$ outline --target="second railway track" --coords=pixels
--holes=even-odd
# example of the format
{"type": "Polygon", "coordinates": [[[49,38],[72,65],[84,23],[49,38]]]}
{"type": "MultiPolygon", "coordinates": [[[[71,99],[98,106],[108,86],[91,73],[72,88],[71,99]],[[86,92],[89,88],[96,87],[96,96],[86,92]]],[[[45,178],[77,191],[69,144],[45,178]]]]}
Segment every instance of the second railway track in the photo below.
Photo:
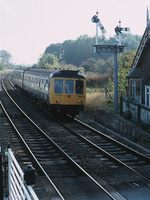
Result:
{"type": "MultiPolygon", "coordinates": [[[[67,126],[67,131],[63,122],[63,126],[59,126],[57,122],[53,122],[50,127],[48,124],[50,119],[44,118],[40,120],[41,122],[41,126],[50,138],[56,142],[59,147],[65,151],[65,154],[68,154],[68,157],[72,157],[77,165],[74,167],[72,161],[66,161],[62,155],[55,150],[57,149],[52,149],[52,145],[48,145],[45,140],[48,140],[41,137],[37,131],[37,128],[32,129],[30,125],[25,121],[20,122],[25,125],[21,131],[25,136],[28,143],[33,149],[37,158],[42,162],[40,163],[50,167],[48,167],[52,178],[63,192],[66,199],[71,199],[71,194],[75,195],[74,192],[80,196],[84,190],[88,196],[87,199],[99,199],[99,195],[105,199],[125,199],[123,196],[116,192],[114,189],[105,183],[107,182],[111,184],[117,190],[117,186],[119,183],[134,184],[149,184],[149,177],[144,176],[143,171],[148,171],[149,167],[149,159],[144,160],[144,156],[141,155],[140,158],[125,149],[125,146],[122,150],[121,145],[117,147],[105,138],[101,135],[96,135],[99,133],[93,133],[93,129],[89,131],[90,127],[87,129],[76,122],[72,121],[65,123],[65,126],[67,126]],[[109,197],[101,191],[98,190],[98,185],[101,185],[102,189],[106,190],[105,192],[109,194],[109,197]],[[122,159],[120,163],[117,160],[117,164],[113,161],[113,157],[117,157],[117,159],[122,159]],[[113,154],[112,158],[104,155],[104,151],[110,154],[113,154]],[[79,171],[77,169],[79,165],[83,170],[79,171]],[[96,182],[95,186],[92,186],[92,182],[88,180],[96,182]],[[119,166],[125,161],[126,162],[123,167],[119,166]],[[129,170],[124,168],[129,164],[129,170]],[[100,153],[100,148],[103,149],[103,153],[100,153]],[[73,176],[75,181],[73,185],[72,178],[73,176]],[[90,141],[91,144],[87,144],[87,140],[90,141]],[[141,172],[139,172],[140,166],[142,166],[141,172]],[[90,176],[87,181],[86,175],[90,176]],[[100,179],[101,176],[106,182],[100,179]],[[43,155],[44,149],[47,149],[43,155]],[[97,146],[99,150],[94,148],[97,146]],[[49,155],[53,155],[51,159],[49,155]],[[65,191],[64,187],[67,187],[66,191],[65,191]],[[71,186],[72,190],[68,188],[71,186]],[[130,169],[134,166],[133,170],[130,169]],[[34,133],[32,138],[32,132],[34,133]],[[84,137],[86,141],[82,139],[84,137]],[[62,166],[66,166],[63,169],[62,166]],[[84,175],[81,176],[82,172],[84,175]],[[116,181],[117,177],[119,179],[116,181]],[[107,187],[102,187],[105,185],[107,187]]],[[[21,113],[15,113],[13,108],[10,112],[11,117],[18,122],[21,117],[21,113]]],[[[28,110],[27,113],[30,113],[32,117],[35,115],[28,110]]]]}

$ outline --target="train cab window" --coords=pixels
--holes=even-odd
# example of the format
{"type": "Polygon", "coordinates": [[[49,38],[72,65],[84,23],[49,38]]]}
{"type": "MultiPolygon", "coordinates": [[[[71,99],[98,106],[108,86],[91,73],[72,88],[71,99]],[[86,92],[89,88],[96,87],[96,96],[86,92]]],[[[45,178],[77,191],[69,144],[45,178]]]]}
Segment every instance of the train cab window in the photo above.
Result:
{"type": "Polygon", "coordinates": [[[54,89],[55,93],[62,94],[63,92],[63,80],[59,79],[55,79],[55,84],[54,89]]]}
{"type": "Polygon", "coordinates": [[[74,92],[74,80],[66,80],[65,83],[65,93],[68,94],[73,94],[74,92]]]}
{"type": "Polygon", "coordinates": [[[83,81],[79,80],[76,80],[76,94],[83,94],[83,81]]]}

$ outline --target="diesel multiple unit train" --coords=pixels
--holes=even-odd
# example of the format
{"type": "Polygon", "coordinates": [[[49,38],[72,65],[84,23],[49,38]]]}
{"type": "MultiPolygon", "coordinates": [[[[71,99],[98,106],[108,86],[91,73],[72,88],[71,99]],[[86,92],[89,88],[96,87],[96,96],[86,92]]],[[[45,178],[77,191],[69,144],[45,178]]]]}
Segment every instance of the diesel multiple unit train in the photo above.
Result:
{"type": "Polygon", "coordinates": [[[47,105],[48,109],[53,113],[58,114],[68,115],[74,116],[84,109],[85,102],[86,96],[86,80],[84,76],[77,71],[69,70],[42,69],[34,68],[19,68],[15,69],[12,76],[14,85],[25,92],[26,93],[34,98],[39,102],[45,105],[47,105]]]}

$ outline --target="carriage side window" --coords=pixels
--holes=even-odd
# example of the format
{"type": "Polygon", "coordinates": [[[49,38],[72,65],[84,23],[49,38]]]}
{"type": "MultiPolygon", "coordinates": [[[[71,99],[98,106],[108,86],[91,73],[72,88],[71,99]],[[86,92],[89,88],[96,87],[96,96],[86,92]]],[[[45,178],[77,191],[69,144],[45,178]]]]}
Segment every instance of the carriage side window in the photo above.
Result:
{"type": "Polygon", "coordinates": [[[44,88],[44,90],[48,91],[48,81],[49,80],[45,79],[44,88]]]}
{"type": "Polygon", "coordinates": [[[74,92],[74,81],[72,80],[66,80],[65,83],[65,93],[68,94],[73,94],[74,92]]]}
{"type": "Polygon", "coordinates": [[[63,80],[59,79],[55,79],[55,84],[54,89],[55,93],[62,94],[63,92],[63,80]]]}
{"type": "Polygon", "coordinates": [[[83,94],[83,81],[79,80],[76,80],[76,94],[83,94]]]}

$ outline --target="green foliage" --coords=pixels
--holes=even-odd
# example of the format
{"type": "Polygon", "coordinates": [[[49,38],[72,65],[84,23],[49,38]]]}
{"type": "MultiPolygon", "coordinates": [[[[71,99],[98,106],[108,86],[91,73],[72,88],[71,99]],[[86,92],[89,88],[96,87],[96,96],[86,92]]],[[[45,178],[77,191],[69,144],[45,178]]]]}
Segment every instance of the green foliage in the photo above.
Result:
{"type": "Polygon", "coordinates": [[[45,53],[46,54],[53,54],[55,56],[60,60],[62,59],[64,49],[63,51],[63,49],[62,44],[58,43],[56,44],[52,44],[48,47],[46,48],[45,53]]]}
{"type": "Polygon", "coordinates": [[[126,52],[121,54],[118,61],[118,87],[119,91],[118,89],[119,92],[124,92],[124,94],[127,90],[127,77],[126,79],[127,74],[131,71],[131,67],[133,62],[133,60],[135,56],[135,51],[134,51],[128,50],[130,51],[126,51],[126,52]]]}
{"type": "Polygon", "coordinates": [[[93,72],[94,74],[95,70],[95,67],[96,59],[92,58],[90,58],[85,61],[83,61],[81,65],[79,66],[83,68],[84,68],[84,69],[86,73],[89,72],[93,72]]]}
{"type": "Polygon", "coordinates": [[[58,63],[58,58],[53,54],[44,53],[41,58],[40,58],[38,63],[37,66],[37,67],[42,68],[59,68],[60,66],[59,61],[58,63]]]}
{"type": "MultiPolygon", "coordinates": [[[[107,85],[110,83],[110,87],[113,89],[114,85],[113,78],[114,72],[113,74],[114,62],[113,54],[103,54],[100,56],[93,51],[93,46],[95,42],[95,38],[89,37],[87,35],[79,36],[76,40],[67,40],[62,43],[52,44],[46,48],[45,52],[39,62],[37,66],[44,67],[52,67],[58,68],[58,66],[65,69],[69,68],[70,69],[78,69],[82,73],[86,75],[87,79],[87,85],[90,87],[95,87],[107,85]]],[[[131,66],[134,58],[135,52],[140,41],[141,37],[137,35],[133,35],[129,33],[130,34],[122,34],[122,43],[126,43],[125,53],[120,54],[118,61],[118,92],[126,92],[127,85],[127,81],[126,76],[129,72],[131,70],[131,66]]],[[[112,37],[108,39],[104,39],[99,36],[99,44],[104,45],[117,43],[116,38],[112,37]]]]}
{"type": "Polygon", "coordinates": [[[132,50],[132,51],[136,50],[140,42],[141,38],[142,37],[138,35],[134,35],[130,33],[126,34],[127,33],[122,33],[122,44],[125,44],[126,46],[126,50],[129,51],[127,50],[132,50]]]}
{"type": "Polygon", "coordinates": [[[38,64],[33,66],[33,67],[44,68],[48,68],[46,69],[50,68],[61,69],[66,69],[77,70],[77,67],[71,64],[67,64],[64,62],[63,61],[59,62],[57,57],[54,54],[44,53],[39,60],[38,64]]]}
{"type": "Polygon", "coordinates": [[[11,58],[11,55],[6,51],[5,50],[1,50],[0,53],[0,70],[8,69],[12,68],[12,66],[10,62],[11,58]]]}
{"type": "Polygon", "coordinates": [[[66,64],[65,62],[61,61],[60,64],[61,69],[68,69],[73,70],[77,70],[77,67],[71,64],[66,64]]]}
{"type": "MultiPolygon", "coordinates": [[[[134,51],[128,50],[121,54],[120,55],[118,59],[118,91],[119,93],[123,92],[121,93],[126,93],[127,89],[127,84],[128,84],[126,76],[127,76],[127,75],[131,70],[131,66],[133,62],[133,60],[135,56],[136,51],[134,51]]],[[[111,88],[114,88],[114,75],[113,78],[110,79],[110,84],[111,88]]]]}
{"type": "MultiPolygon", "coordinates": [[[[46,48],[45,53],[46,54],[51,54],[55,55],[58,59],[58,61],[62,61],[66,63],[67,64],[71,64],[79,67],[80,66],[82,67],[88,64],[87,68],[86,66],[85,72],[91,70],[89,65],[92,64],[92,67],[94,64],[94,68],[90,67],[92,68],[92,72],[100,73],[104,71],[103,69],[107,70],[108,66],[106,68],[106,64],[103,59],[101,59],[100,64],[102,65],[100,65],[102,69],[99,68],[99,62],[97,67],[96,65],[95,67],[96,61],[97,60],[101,58],[98,54],[94,53],[94,49],[93,46],[95,43],[95,37],[90,37],[86,35],[82,35],[75,40],[67,40],[62,43],[52,44],[46,48]]],[[[126,50],[136,50],[141,38],[140,36],[136,35],[135,36],[129,33],[127,34],[122,34],[122,42],[127,44],[126,50]]],[[[99,37],[99,44],[104,45],[111,44],[115,44],[116,42],[116,38],[112,37],[108,39],[104,39],[101,37],[99,37]]],[[[112,54],[103,54],[103,57],[108,60],[112,58],[112,54]]]]}
{"type": "Polygon", "coordinates": [[[4,70],[4,66],[1,62],[0,65],[0,71],[4,70]]]}

